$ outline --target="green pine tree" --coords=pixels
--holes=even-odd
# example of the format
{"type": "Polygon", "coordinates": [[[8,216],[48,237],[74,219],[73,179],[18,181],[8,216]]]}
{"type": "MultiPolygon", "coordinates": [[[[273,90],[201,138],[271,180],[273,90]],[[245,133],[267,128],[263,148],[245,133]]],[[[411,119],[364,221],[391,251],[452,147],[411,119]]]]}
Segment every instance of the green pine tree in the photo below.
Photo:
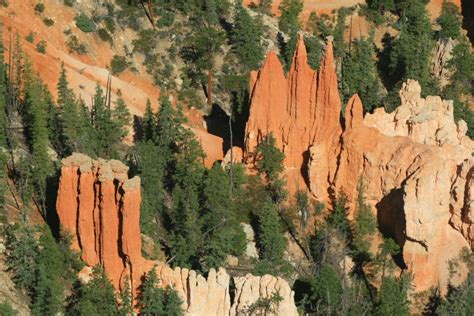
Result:
{"type": "Polygon", "coordinates": [[[165,295],[165,300],[164,315],[171,316],[179,316],[184,315],[184,313],[182,308],[182,304],[183,302],[179,295],[177,291],[169,286],[166,288],[165,295]]]}
{"type": "Polygon", "coordinates": [[[471,51],[470,43],[466,39],[462,39],[454,48],[452,53],[452,57],[448,62],[447,66],[451,73],[449,83],[443,90],[443,99],[453,100],[454,106],[454,116],[456,121],[462,119],[467,123],[468,129],[468,135],[471,139],[474,138],[474,112],[468,107],[468,99],[471,94],[470,82],[474,79],[474,55],[471,51]]]}
{"type": "Polygon", "coordinates": [[[381,286],[379,296],[379,300],[378,304],[376,308],[376,315],[410,315],[409,306],[410,306],[410,302],[407,294],[409,290],[411,284],[411,280],[409,275],[404,275],[398,280],[391,276],[386,277],[383,282],[381,286]]]}
{"type": "Polygon", "coordinates": [[[358,258],[363,261],[368,260],[372,255],[370,249],[371,241],[371,237],[375,234],[377,230],[377,226],[375,218],[371,210],[370,206],[366,203],[364,194],[365,188],[362,179],[359,183],[358,190],[355,219],[353,227],[353,239],[352,243],[354,250],[354,256],[358,258]]]}
{"type": "Polygon", "coordinates": [[[203,194],[203,198],[204,202],[202,219],[203,223],[204,247],[200,262],[205,272],[211,268],[217,268],[224,265],[227,254],[238,256],[245,250],[246,242],[245,235],[241,226],[236,216],[237,211],[233,206],[230,194],[230,190],[226,189],[229,185],[229,180],[226,174],[220,165],[216,164],[213,168],[209,170],[204,181],[203,194]]]}
{"type": "Polygon", "coordinates": [[[94,97],[94,101],[92,107],[92,123],[95,133],[94,132],[96,147],[96,154],[101,157],[113,157],[117,155],[117,144],[119,144],[124,132],[122,128],[114,118],[114,114],[121,120],[120,124],[124,124],[124,120],[127,120],[126,106],[122,104],[119,109],[120,113],[114,112],[106,102],[106,98],[101,87],[97,84],[96,89],[96,93],[94,97]]]}
{"type": "Polygon", "coordinates": [[[27,65],[26,70],[27,76],[25,84],[25,94],[23,108],[23,118],[27,140],[32,156],[32,163],[31,167],[33,180],[38,199],[42,208],[44,215],[46,211],[45,206],[45,198],[47,179],[52,173],[53,166],[48,153],[49,143],[48,117],[47,89],[37,75],[32,74],[31,65],[27,65]]]}
{"type": "Polygon", "coordinates": [[[259,16],[252,18],[247,11],[242,5],[241,3],[236,3],[235,10],[234,27],[231,34],[232,44],[232,48],[235,53],[244,67],[245,71],[258,69],[264,57],[264,52],[262,47],[260,44],[260,39],[263,34],[261,22],[259,16]]]}
{"type": "Polygon", "coordinates": [[[116,106],[112,112],[112,119],[116,126],[116,128],[119,134],[119,140],[123,140],[128,134],[129,129],[131,122],[131,115],[124,100],[120,96],[117,100],[116,106]]]}
{"type": "Polygon", "coordinates": [[[457,39],[461,34],[462,21],[462,17],[460,13],[457,5],[451,2],[447,1],[443,1],[441,12],[436,22],[440,25],[441,29],[439,36],[444,39],[450,38],[457,39]]]}
{"type": "Polygon", "coordinates": [[[159,281],[155,269],[151,269],[147,274],[141,286],[140,306],[142,315],[165,315],[164,297],[165,295],[164,290],[158,287],[159,285],[159,281]]]}
{"type": "Polygon", "coordinates": [[[142,131],[141,140],[145,141],[154,139],[155,131],[156,128],[154,114],[151,107],[151,102],[148,98],[146,105],[145,111],[143,116],[142,127],[142,131]]]}
{"type": "Polygon", "coordinates": [[[279,6],[279,10],[281,14],[279,22],[279,26],[280,30],[286,33],[290,31],[299,30],[300,26],[299,16],[303,9],[303,0],[283,0],[279,6]]]}
{"type": "Polygon", "coordinates": [[[12,279],[16,286],[19,288],[27,291],[27,293],[32,293],[35,284],[36,274],[36,265],[38,254],[38,247],[37,242],[34,236],[34,231],[29,226],[22,224],[23,225],[7,226],[6,235],[6,247],[8,251],[7,264],[13,275],[12,279]]]}
{"type": "Polygon", "coordinates": [[[62,278],[65,268],[62,254],[57,244],[48,228],[44,226],[39,242],[39,253],[36,262],[36,279],[34,287],[32,305],[32,313],[35,315],[55,315],[62,310],[64,288],[62,278]]]}
{"type": "Polygon", "coordinates": [[[113,316],[119,314],[117,299],[114,292],[114,288],[110,282],[103,268],[97,266],[93,268],[92,275],[92,279],[87,284],[79,286],[73,294],[72,303],[69,307],[68,314],[86,316],[90,315],[113,316]]]}
{"type": "Polygon", "coordinates": [[[430,76],[429,62],[432,49],[434,47],[433,34],[430,21],[423,1],[417,0],[406,0],[400,4],[401,17],[400,18],[401,28],[399,36],[393,42],[390,54],[389,72],[388,74],[394,83],[394,93],[398,93],[399,88],[402,82],[408,79],[414,79],[420,82],[423,95],[436,95],[437,91],[437,87],[436,83],[430,76]]]}
{"type": "Polygon", "coordinates": [[[266,202],[264,207],[258,215],[258,227],[257,242],[260,252],[260,260],[255,267],[255,273],[258,275],[268,274],[279,275],[287,275],[290,270],[290,264],[283,258],[287,243],[286,239],[282,232],[282,226],[278,212],[277,206],[271,202],[266,202]]]}
{"type": "Polygon", "coordinates": [[[352,95],[357,93],[360,97],[363,103],[366,112],[371,112],[377,107],[381,106],[381,92],[380,80],[378,76],[377,67],[375,57],[375,47],[372,38],[366,39],[359,39],[354,41],[350,52],[346,54],[343,60],[342,71],[342,92],[346,103],[352,95]]]}

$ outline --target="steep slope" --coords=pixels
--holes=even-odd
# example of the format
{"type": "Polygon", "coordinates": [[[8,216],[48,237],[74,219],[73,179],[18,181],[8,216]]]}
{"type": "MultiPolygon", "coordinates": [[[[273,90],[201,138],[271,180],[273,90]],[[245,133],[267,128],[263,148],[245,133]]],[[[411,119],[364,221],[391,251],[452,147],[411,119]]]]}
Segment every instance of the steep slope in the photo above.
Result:
{"type": "MultiPolygon", "coordinates": [[[[252,166],[255,148],[262,139],[271,133],[276,137],[278,147],[285,153],[285,164],[290,191],[294,193],[295,187],[290,185],[296,176],[300,181],[305,178],[308,190],[320,201],[329,202],[332,194],[341,191],[345,192],[351,202],[355,201],[358,182],[362,178],[366,184],[366,196],[376,214],[380,231],[386,237],[395,238],[402,249],[400,268],[413,272],[415,290],[422,291],[438,286],[445,291],[448,280],[448,261],[457,257],[463,247],[471,248],[473,239],[472,174],[474,144],[466,135],[467,127],[464,121],[454,122],[452,101],[444,101],[438,96],[421,97],[421,87],[416,81],[410,80],[404,84],[400,93],[401,105],[390,115],[381,108],[363,118],[363,106],[357,95],[350,100],[343,117],[339,97],[332,53],[332,42],[327,43],[325,56],[318,74],[308,68],[303,43],[300,39],[289,75],[286,79],[276,56],[270,55],[260,72],[251,76],[252,88],[250,115],[247,126],[244,159],[252,166]]],[[[352,206],[350,217],[355,212],[352,206]]]]}
{"type": "Polygon", "coordinates": [[[128,275],[134,298],[137,298],[143,275],[154,268],[163,286],[171,285],[177,290],[183,300],[183,307],[187,315],[239,315],[260,298],[270,297],[274,293],[278,293],[283,299],[277,307],[277,314],[282,315],[297,315],[292,289],[284,279],[267,275],[260,277],[248,275],[234,279],[236,287],[235,292],[231,296],[230,277],[222,267],[217,272],[212,268],[206,278],[191,270],[178,268],[173,269],[163,262],[146,260],[141,255],[142,246],[139,220],[140,216],[140,179],[136,177],[129,180],[127,174],[128,168],[118,161],[94,160],[82,154],[74,154],[62,161],[61,175],[57,201],[57,210],[62,228],[73,235],[73,249],[81,251],[81,258],[90,266],[101,264],[117,290],[122,289],[128,275]]]}

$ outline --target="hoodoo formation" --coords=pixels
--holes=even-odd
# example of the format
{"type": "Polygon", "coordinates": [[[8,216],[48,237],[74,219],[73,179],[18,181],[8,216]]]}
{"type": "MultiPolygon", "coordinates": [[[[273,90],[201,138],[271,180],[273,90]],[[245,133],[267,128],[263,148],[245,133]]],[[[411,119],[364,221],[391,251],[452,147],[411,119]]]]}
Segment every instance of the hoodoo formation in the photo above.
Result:
{"type": "Polygon", "coordinates": [[[308,66],[306,50],[303,39],[299,38],[293,60],[287,77],[285,77],[282,65],[274,53],[269,54],[261,70],[251,75],[251,100],[250,113],[245,132],[245,153],[244,158],[246,162],[252,162],[257,145],[270,133],[275,137],[278,147],[285,153],[285,163],[290,187],[305,187],[303,175],[300,171],[309,158],[311,145],[317,144],[319,157],[318,187],[314,186],[313,192],[318,198],[327,199],[327,188],[330,184],[327,179],[333,178],[336,168],[338,143],[342,130],[340,122],[341,102],[339,96],[333,53],[333,45],[329,40],[319,73],[313,70],[308,66]]]}
{"type": "Polygon", "coordinates": [[[276,138],[278,147],[285,153],[285,164],[290,189],[294,176],[301,187],[302,179],[306,180],[309,190],[315,198],[326,201],[332,192],[344,191],[351,202],[355,200],[358,181],[362,178],[366,184],[366,196],[376,214],[380,230],[384,236],[394,238],[402,248],[403,259],[399,267],[413,272],[415,289],[420,292],[438,286],[445,290],[448,280],[448,261],[457,257],[463,247],[472,248],[474,235],[472,206],[473,202],[472,173],[474,144],[466,135],[466,123],[461,120],[456,124],[453,115],[453,103],[436,96],[421,97],[421,87],[416,81],[408,80],[400,91],[401,104],[394,113],[386,113],[382,108],[364,117],[362,102],[356,94],[349,102],[343,117],[338,91],[331,40],[327,45],[325,55],[318,73],[309,69],[304,43],[300,38],[287,79],[276,55],[270,53],[259,73],[253,74],[250,115],[246,130],[244,159],[251,163],[254,151],[259,142],[271,133],[276,138]]]}
{"type": "Polygon", "coordinates": [[[277,292],[282,298],[277,310],[280,315],[298,315],[291,288],[285,279],[268,275],[260,277],[249,275],[234,278],[236,288],[232,298],[230,294],[231,278],[222,267],[217,271],[211,269],[206,278],[192,270],[178,268],[172,269],[163,262],[147,260],[142,257],[141,251],[142,247],[140,227],[140,178],[127,179],[128,167],[116,160],[94,160],[87,156],[76,153],[62,161],[61,175],[57,203],[57,210],[62,228],[73,236],[73,248],[81,252],[81,257],[88,266],[102,265],[115,288],[122,291],[128,276],[135,300],[139,294],[142,277],[152,269],[156,271],[163,287],[170,285],[177,290],[183,301],[183,309],[187,315],[238,315],[259,299],[269,297],[277,292]]]}

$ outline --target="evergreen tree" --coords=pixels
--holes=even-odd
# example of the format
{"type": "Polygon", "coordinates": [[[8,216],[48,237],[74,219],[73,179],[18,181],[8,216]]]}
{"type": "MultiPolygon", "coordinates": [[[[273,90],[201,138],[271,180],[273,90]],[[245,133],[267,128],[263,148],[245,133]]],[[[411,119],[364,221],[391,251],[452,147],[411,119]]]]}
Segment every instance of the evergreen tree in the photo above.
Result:
{"type": "Polygon", "coordinates": [[[311,280],[311,295],[309,299],[313,302],[313,305],[317,306],[317,313],[320,315],[338,315],[338,312],[341,308],[340,304],[342,299],[344,289],[340,278],[336,270],[331,265],[324,265],[321,269],[316,277],[311,280]]]}
{"type": "Polygon", "coordinates": [[[117,100],[116,107],[113,109],[112,114],[112,119],[116,126],[116,128],[119,133],[119,140],[123,140],[128,134],[128,130],[131,122],[131,115],[124,100],[120,97],[117,100]]]}
{"type": "Polygon", "coordinates": [[[369,205],[365,201],[364,192],[365,188],[362,180],[359,182],[358,191],[355,220],[353,227],[353,239],[352,243],[354,252],[354,256],[358,258],[363,261],[367,260],[371,257],[370,246],[370,238],[376,233],[377,227],[376,222],[369,205]]]}
{"type": "Polygon", "coordinates": [[[410,302],[408,299],[407,295],[410,285],[410,275],[405,275],[399,280],[394,279],[396,278],[390,276],[385,278],[381,286],[379,296],[379,302],[376,308],[376,315],[410,315],[409,306],[410,302]]]}
{"type": "Polygon", "coordinates": [[[68,311],[69,314],[85,316],[91,315],[112,316],[117,315],[119,312],[118,306],[113,287],[108,278],[103,268],[97,266],[92,269],[92,278],[86,285],[80,285],[73,294],[72,303],[68,311]]]}
{"type": "Polygon", "coordinates": [[[119,315],[121,316],[125,316],[132,315],[133,313],[133,301],[132,294],[130,286],[130,279],[128,275],[127,275],[124,282],[125,283],[125,287],[121,293],[120,294],[120,300],[121,302],[119,310],[119,315]]]}
{"type": "Polygon", "coordinates": [[[474,138],[474,114],[468,105],[468,97],[472,94],[470,82],[474,79],[474,55],[471,51],[471,44],[465,39],[454,47],[452,57],[448,62],[447,66],[451,73],[449,84],[444,89],[443,94],[443,98],[453,100],[454,104],[454,116],[456,121],[462,119],[467,123],[468,129],[468,135],[471,139],[474,138]]]}
{"type": "Polygon", "coordinates": [[[264,57],[264,52],[262,47],[260,44],[260,39],[263,34],[262,29],[261,21],[259,20],[259,16],[252,18],[242,4],[238,2],[235,7],[234,27],[231,35],[233,51],[235,52],[241,62],[244,66],[246,71],[257,69],[264,57]]]}
{"type": "Polygon", "coordinates": [[[177,291],[169,286],[166,288],[165,295],[165,300],[164,315],[171,316],[180,316],[184,314],[182,307],[183,302],[179,295],[177,291]]]}
{"type": "Polygon", "coordinates": [[[335,58],[343,58],[346,50],[346,46],[344,42],[344,33],[346,28],[345,23],[347,15],[351,12],[347,8],[341,7],[337,12],[337,21],[333,31],[334,53],[335,58]]]}
{"type": "Polygon", "coordinates": [[[138,171],[141,177],[142,183],[142,197],[140,217],[141,228],[144,233],[150,234],[156,231],[155,228],[154,219],[161,220],[164,215],[164,184],[163,186],[166,166],[165,158],[161,149],[154,143],[150,140],[137,144],[138,164],[138,171]]]}
{"type": "Polygon", "coordinates": [[[27,76],[25,84],[25,95],[23,107],[23,118],[26,136],[32,156],[32,162],[31,169],[35,188],[42,206],[42,211],[46,213],[44,202],[46,189],[47,179],[52,173],[52,163],[49,157],[48,151],[49,145],[49,139],[48,120],[47,115],[48,111],[47,98],[46,93],[47,89],[36,75],[32,75],[31,65],[27,65],[27,76]]]}
{"type": "Polygon", "coordinates": [[[63,63],[62,65],[60,77],[57,85],[58,97],[58,104],[62,137],[61,155],[64,156],[71,154],[76,149],[74,143],[79,136],[77,127],[78,121],[78,113],[76,103],[73,97],[72,91],[69,89],[69,85],[67,79],[67,73],[63,63]]]}
{"type": "Polygon", "coordinates": [[[165,315],[164,310],[164,290],[158,287],[159,281],[155,271],[155,269],[151,269],[147,274],[141,286],[141,294],[140,301],[141,313],[144,315],[165,315]]]}
{"type": "Polygon", "coordinates": [[[117,131],[116,124],[113,122],[111,110],[106,103],[106,98],[101,87],[97,84],[92,107],[92,122],[95,132],[96,152],[98,156],[105,157],[110,157],[115,154],[113,145],[117,142],[120,135],[117,131]]]}
{"type": "Polygon", "coordinates": [[[308,63],[314,71],[315,70],[319,70],[320,64],[323,54],[323,49],[324,47],[322,42],[320,38],[316,36],[305,36],[304,39],[305,44],[307,49],[308,59],[308,63]]]}
{"type": "MultiPolygon", "coordinates": [[[[443,316],[454,315],[461,315],[466,316],[471,314],[474,309],[474,255],[466,247],[461,253],[460,260],[462,264],[465,264],[468,270],[468,274],[465,280],[460,284],[456,286],[450,284],[447,295],[441,300],[440,304],[436,308],[434,314],[443,316]]],[[[453,262],[453,268],[458,266],[459,262],[453,262]]]]}
{"type": "Polygon", "coordinates": [[[38,251],[37,242],[34,237],[34,233],[32,229],[25,225],[16,225],[14,226],[7,226],[6,235],[6,247],[8,251],[7,264],[9,269],[13,274],[12,280],[18,288],[26,290],[28,293],[32,293],[35,284],[36,266],[38,251]]]}
{"type": "Polygon", "coordinates": [[[300,26],[299,16],[303,9],[303,0],[283,0],[279,6],[279,10],[281,14],[279,22],[279,26],[280,30],[286,33],[290,31],[299,30],[300,26]]]}
{"type": "Polygon", "coordinates": [[[267,181],[272,181],[277,179],[279,175],[283,170],[283,164],[284,156],[283,152],[276,147],[276,140],[271,132],[265,139],[261,141],[257,148],[257,164],[259,172],[266,176],[267,181]]]}
{"type": "Polygon", "coordinates": [[[18,311],[13,308],[10,303],[6,300],[5,300],[0,303],[0,315],[5,316],[14,316],[18,315],[18,311]]]}
{"type": "Polygon", "coordinates": [[[352,95],[357,93],[360,97],[363,103],[366,112],[371,112],[377,107],[381,106],[380,81],[378,75],[375,57],[375,47],[371,38],[366,40],[360,39],[354,41],[350,52],[346,54],[343,60],[342,71],[342,92],[346,103],[352,95]]]}
{"type": "Polygon", "coordinates": [[[152,316],[156,315],[179,316],[183,315],[182,305],[182,301],[176,290],[175,290],[169,286],[165,289],[159,288],[159,280],[154,269],[152,269],[146,276],[141,288],[141,298],[140,300],[141,314],[152,316]]]}
{"type": "Polygon", "coordinates": [[[429,61],[431,52],[434,45],[432,34],[431,24],[423,1],[417,0],[407,0],[400,4],[401,18],[400,17],[401,28],[399,36],[394,41],[390,52],[389,75],[394,83],[399,83],[394,85],[394,92],[397,93],[402,82],[408,79],[414,79],[420,82],[423,95],[435,95],[437,88],[436,84],[430,77],[429,61]]]}
{"type": "Polygon", "coordinates": [[[36,264],[36,278],[33,295],[32,311],[34,315],[55,315],[62,310],[63,294],[63,290],[62,277],[66,268],[63,260],[63,256],[48,228],[44,226],[39,242],[39,252],[36,264]]]}
{"type": "Polygon", "coordinates": [[[285,183],[279,176],[284,169],[283,163],[284,159],[284,155],[282,151],[276,147],[276,141],[271,132],[266,138],[261,141],[256,150],[256,156],[257,166],[259,174],[264,175],[267,184],[267,188],[272,198],[276,202],[280,202],[285,199],[287,194],[284,187],[285,183]]]}
{"type": "Polygon", "coordinates": [[[204,203],[202,219],[203,223],[204,247],[201,257],[201,264],[204,271],[224,265],[227,254],[238,256],[245,250],[246,242],[245,235],[241,226],[236,216],[236,209],[233,208],[230,190],[225,189],[229,184],[229,180],[226,174],[220,165],[216,164],[213,168],[209,170],[205,180],[204,179],[203,196],[204,203]]]}
{"type": "Polygon", "coordinates": [[[290,269],[290,265],[283,258],[287,243],[286,239],[282,232],[282,226],[276,205],[271,202],[268,202],[264,204],[263,210],[258,214],[258,231],[257,240],[260,252],[260,260],[255,267],[255,273],[258,275],[268,274],[285,275],[289,273],[290,269]]]}
{"type": "Polygon", "coordinates": [[[447,1],[443,1],[441,12],[437,20],[437,21],[441,28],[440,37],[444,39],[451,38],[455,39],[459,37],[461,33],[462,21],[462,17],[460,13],[459,14],[459,9],[457,5],[451,2],[447,1]]]}
{"type": "Polygon", "coordinates": [[[151,103],[149,99],[148,98],[146,105],[145,111],[143,116],[142,127],[142,139],[140,140],[148,141],[146,140],[151,140],[154,138],[155,132],[155,121],[154,114],[151,107],[151,103]]]}
{"type": "Polygon", "coordinates": [[[347,197],[344,192],[340,192],[334,205],[333,210],[328,216],[326,220],[329,228],[334,229],[340,236],[343,240],[348,241],[351,235],[351,231],[349,222],[347,218],[348,209],[347,204],[347,197]]]}

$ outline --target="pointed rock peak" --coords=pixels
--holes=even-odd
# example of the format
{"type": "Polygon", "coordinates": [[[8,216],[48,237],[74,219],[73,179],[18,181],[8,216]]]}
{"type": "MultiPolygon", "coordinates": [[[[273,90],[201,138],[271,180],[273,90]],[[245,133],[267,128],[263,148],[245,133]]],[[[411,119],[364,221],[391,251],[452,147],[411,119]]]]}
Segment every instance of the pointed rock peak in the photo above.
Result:
{"type": "Polygon", "coordinates": [[[292,63],[292,68],[296,66],[297,68],[301,65],[306,66],[307,64],[307,50],[304,41],[304,35],[300,33],[298,33],[298,35],[296,47],[292,63]]]}
{"type": "Polygon", "coordinates": [[[363,106],[362,102],[360,98],[357,94],[354,94],[350,99],[348,102],[345,113],[346,125],[346,130],[349,128],[354,128],[359,127],[363,125],[363,106]]]}
{"type": "Polygon", "coordinates": [[[282,69],[282,65],[276,53],[277,52],[272,51],[270,52],[269,52],[266,58],[263,66],[261,71],[263,72],[264,71],[269,68],[272,69],[282,69]]]}
{"type": "Polygon", "coordinates": [[[333,66],[334,62],[334,58],[333,45],[332,37],[328,37],[328,40],[326,45],[325,52],[323,59],[321,63],[321,72],[323,72],[329,68],[327,67],[332,67],[329,69],[334,69],[333,66]]]}

